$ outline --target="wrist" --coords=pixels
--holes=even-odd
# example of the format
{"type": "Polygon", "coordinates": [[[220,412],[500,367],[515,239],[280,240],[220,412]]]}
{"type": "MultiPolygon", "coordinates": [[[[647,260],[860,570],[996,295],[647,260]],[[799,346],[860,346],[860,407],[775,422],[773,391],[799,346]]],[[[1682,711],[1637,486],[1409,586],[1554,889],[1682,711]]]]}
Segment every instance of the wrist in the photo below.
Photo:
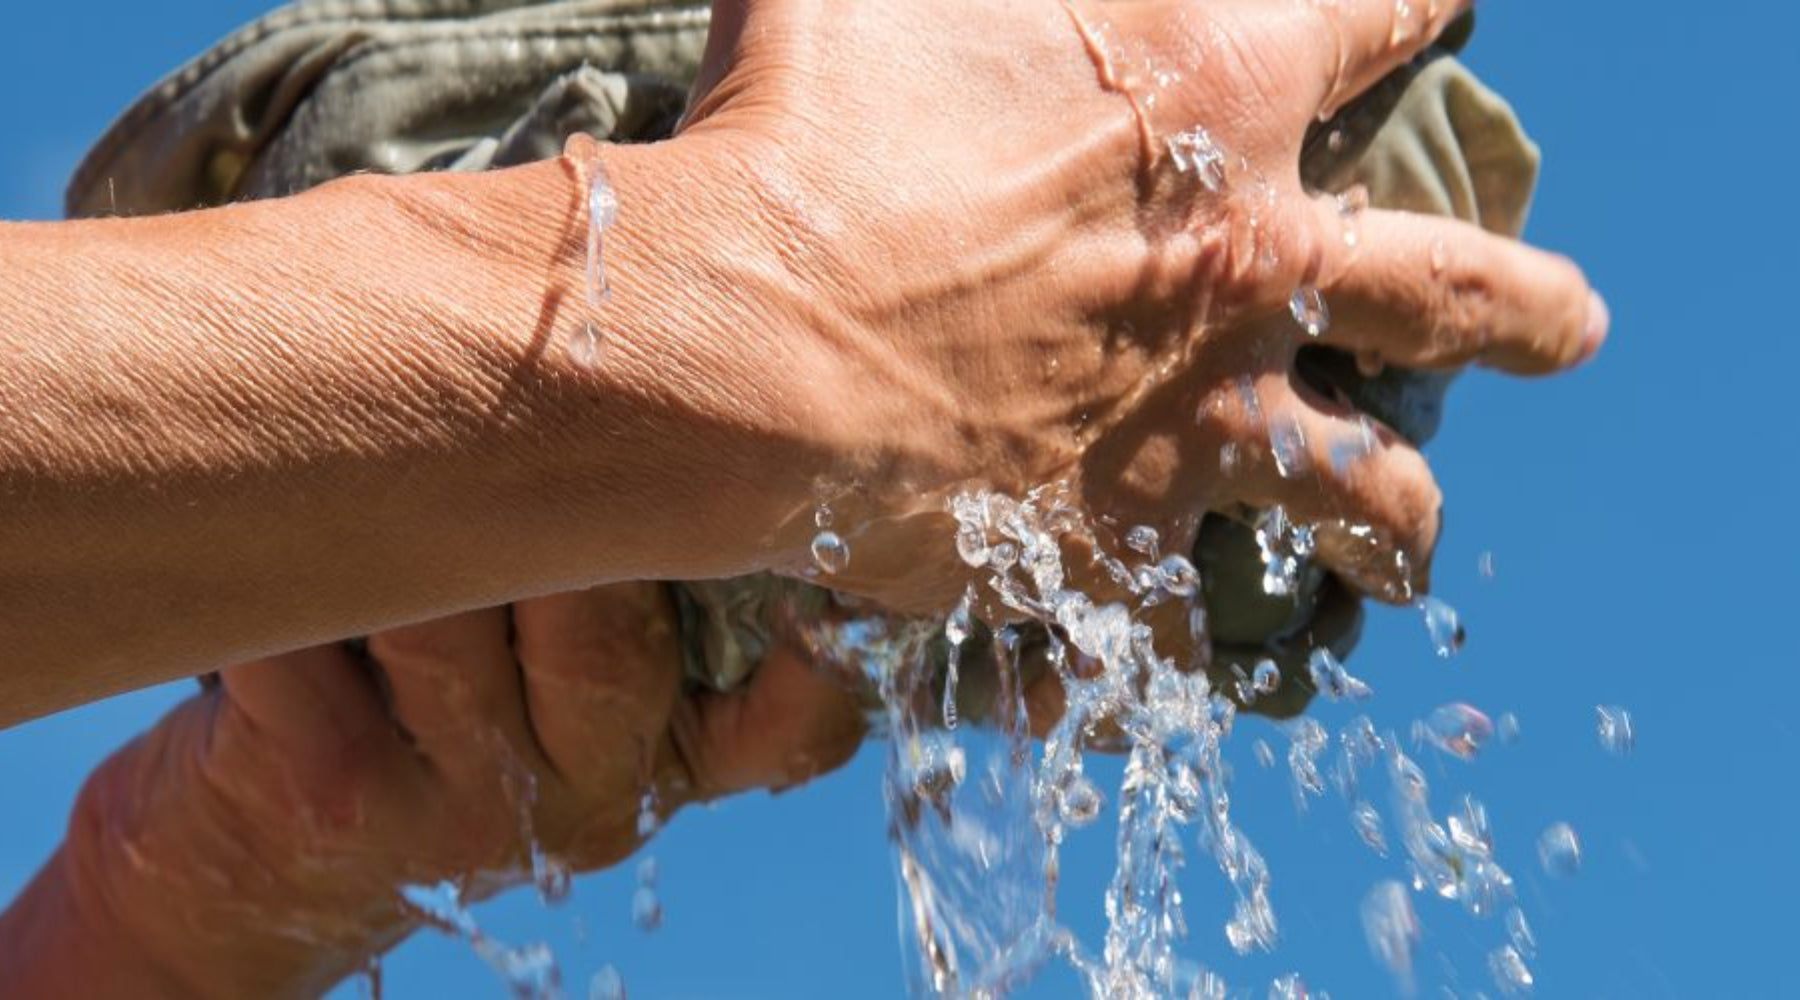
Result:
{"type": "Polygon", "coordinates": [[[822,470],[841,468],[854,440],[855,399],[829,391],[838,359],[820,346],[817,296],[804,268],[796,265],[754,184],[751,153],[729,137],[707,135],[638,147],[576,142],[561,159],[496,175],[489,206],[517,277],[510,329],[520,329],[529,313],[539,327],[519,358],[533,373],[534,413],[516,443],[533,481],[557,484],[535,496],[546,512],[541,522],[564,554],[577,554],[614,578],[689,578],[725,576],[784,566],[805,546],[822,470]],[[602,163],[620,210],[600,242],[609,294],[590,307],[586,289],[587,227],[586,183],[595,162],[602,163]],[[584,338],[590,323],[598,345],[598,363],[586,364],[584,338]]]}

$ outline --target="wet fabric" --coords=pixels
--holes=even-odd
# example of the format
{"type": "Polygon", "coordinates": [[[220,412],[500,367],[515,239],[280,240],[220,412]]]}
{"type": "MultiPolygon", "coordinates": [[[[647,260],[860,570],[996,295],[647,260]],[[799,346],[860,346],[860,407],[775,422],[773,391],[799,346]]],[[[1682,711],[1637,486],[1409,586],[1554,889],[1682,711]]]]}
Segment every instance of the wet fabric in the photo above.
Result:
{"type": "MultiPolygon", "coordinates": [[[[66,204],[70,217],[148,214],[292,194],[352,172],[474,171],[554,157],[576,131],[614,142],[655,141],[675,130],[704,51],[710,4],[664,0],[303,0],[248,25],[161,82],[126,112],[92,149],[70,182],[66,204]]],[[[1308,136],[1301,173],[1317,191],[1340,191],[1362,183],[1373,205],[1459,217],[1512,236],[1523,228],[1539,157],[1509,108],[1451,56],[1471,28],[1467,18],[1438,48],[1400,70],[1308,136]]],[[[1263,595],[1260,557],[1247,523],[1255,512],[1207,516],[1195,555],[1207,585],[1209,616],[1227,662],[1268,654],[1288,666],[1318,645],[1347,655],[1361,626],[1355,598],[1321,573],[1308,577],[1292,598],[1263,595]]],[[[771,642],[771,609],[790,604],[816,612],[832,603],[827,592],[798,581],[759,577],[673,585],[692,682],[727,690],[747,677],[771,642]]],[[[1390,370],[1368,379],[1342,354],[1313,347],[1302,358],[1303,370],[1344,390],[1364,410],[1420,444],[1435,432],[1452,374],[1390,370]]],[[[983,716],[984,679],[966,673],[959,694],[967,717],[983,716]]],[[[1284,715],[1300,707],[1257,707],[1284,715]]]]}

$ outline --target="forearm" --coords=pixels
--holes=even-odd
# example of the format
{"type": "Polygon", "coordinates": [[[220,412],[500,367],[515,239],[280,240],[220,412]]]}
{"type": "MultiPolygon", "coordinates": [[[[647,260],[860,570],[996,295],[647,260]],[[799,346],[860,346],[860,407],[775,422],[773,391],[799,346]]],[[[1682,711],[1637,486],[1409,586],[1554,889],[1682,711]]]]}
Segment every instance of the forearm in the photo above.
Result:
{"type": "Polygon", "coordinates": [[[735,267],[760,267],[724,196],[685,199],[668,165],[680,151],[659,147],[616,158],[613,171],[627,208],[607,250],[616,293],[597,314],[606,357],[595,371],[571,364],[562,343],[589,315],[581,285],[585,219],[576,170],[559,161],[488,176],[349,180],[294,199],[156,219],[0,227],[0,471],[0,633],[10,656],[0,668],[0,725],[113,692],[294,646],[578,584],[626,577],[700,575],[754,568],[756,554],[724,530],[722,510],[766,527],[804,488],[790,404],[753,370],[747,330],[764,326],[726,286],[735,267]]]}
{"type": "Polygon", "coordinates": [[[133,942],[118,934],[102,931],[93,913],[85,912],[70,889],[64,852],[59,851],[17,899],[0,916],[0,994],[25,1000],[62,996],[162,998],[182,996],[181,987],[163,970],[143,958],[133,942]]]}

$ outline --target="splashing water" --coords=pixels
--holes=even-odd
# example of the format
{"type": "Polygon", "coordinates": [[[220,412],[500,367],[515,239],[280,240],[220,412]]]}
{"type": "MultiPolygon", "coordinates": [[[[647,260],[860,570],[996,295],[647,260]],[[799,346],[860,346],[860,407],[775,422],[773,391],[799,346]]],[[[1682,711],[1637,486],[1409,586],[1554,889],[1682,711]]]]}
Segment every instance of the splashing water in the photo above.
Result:
{"type": "Polygon", "coordinates": [[[1167,138],[1166,144],[1171,159],[1178,173],[1194,175],[1208,191],[1216,193],[1222,190],[1225,184],[1226,156],[1206,128],[1196,127],[1167,138]]]}
{"type": "Polygon", "coordinates": [[[1534,978],[1520,953],[1511,945],[1505,945],[1492,952],[1489,957],[1489,968],[1496,984],[1503,994],[1510,997],[1530,995],[1534,986],[1534,978]]]}
{"type": "Polygon", "coordinates": [[[1014,626],[970,639],[957,611],[945,631],[965,636],[955,644],[936,639],[935,629],[876,619],[812,626],[812,642],[825,658],[851,666],[881,691],[890,746],[887,791],[916,966],[915,985],[930,994],[1000,994],[1054,956],[1068,960],[1098,997],[1153,997],[1201,983],[1208,974],[1176,959],[1175,947],[1187,935],[1177,876],[1187,861],[1181,830],[1193,827],[1239,897],[1225,928],[1228,942],[1239,951],[1272,947],[1277,935],[1266,863],[1230,819],[1220,748],[1237,711],[1191,658],[1183,663],[1157,649],[1156,636],[1140,614],[1171,601],[1196,601],[1198,573],[1183,556],[1158,557],[1159,541],[1144,531],[1128,532],[1127,552],[1150,560],[1136,567],[1108,554],[1065,487],[1052,485],[1019,499],[986,491],[952,498],[958,550],[966,562],[986,572],[984,591],[1030,626],[1014,626]],[[1125,774],[1113,804],[1119,818],[1117,865],[1105,899],[1110,924],[1100,954],[1089,954],[1053,920],[1058,848],[1067,829],[1090,823],[1107,801],[1081,767],[1089,740],[1102,729],[1117,732],[1125,743],[1125,774]],[[930,727],[941,712],[928,683],[953,644],[964,663],[978,654],[990,661],[999,687],[989,733],[930,727]],[[1034,765],[1023,695],[1030,671],[1052,672],[1065,691],[1066,711],[1044,740],[1042,758],[1034,765]],[[1069,561],[1068,552],[1095,552],[1086,565],[1069,561]]]}
{"type": "Polygon", "coordinates": [[[1635,732],[1632,716],[1628,710],[1617,706],[1597,706],[1596,711],[1598,737],[1603,747],[1615,756],[1627,756],[1635,750],[1635,732]]]}
{"type": "Polygon", "coordinates": [[[1436,709],[1425,719],[1416,724],[1415,736],[1419,742],[1427,743],[1448,755],[1464,760],[1472,760],[1492,737],[1495,728],[1488,717],[1478,709],[1463,703],[1452,703],[1436,709]]]}
{"type": "Polygon", "coordinates": [[[597,971],[590,981],[588,992],[588,1000],[627,1000],[627,993],[625,983],[621,974],[614,966],[608,965],[597,971]]]}
{"type": "Polygon", "coordinates": [[[1538,853],[1541,865],[1546,873],[1560,877],[1569,877],[1578,873],[1582,860],[1582,850],[1578,835],[1568,823],[1559,822],[1546,829],[1540,837],[1538,843],[1538,853]]]}
{"type": "Polygon", "coordinates": [[[1402,993],[1410,995],[1413,991],[1413,954],[1423,934],[1407,889],[1397,881],[1386,881],[1375,886],[1364,900],[1361,911],[1363,926],[1371,950],[1376,958],[1394,977],[1402,993]]]}
{"type": "Polygon", "coordinates": [[[442,932],[462,938],[481,959],[499,974],[514,997],[549,1000],[561,996],[561,974],[553,953],[545,943],[535,943],[514,947],[493,939],[484,933],[464,902],[462,889],[452,882],[441,882],[434,885],[410,885],[400,890],[403,904],[426,924],[442,932]]]}
{"type": "Polygon", "coordinates": [[[1448,659],[1460,652],[1466,642],[1466,633],[1457,611],[1447,603],[1435,597],[1425,596],[1416,603],[1424,620],[1434,650],[1440,658],[1448,659]]]}

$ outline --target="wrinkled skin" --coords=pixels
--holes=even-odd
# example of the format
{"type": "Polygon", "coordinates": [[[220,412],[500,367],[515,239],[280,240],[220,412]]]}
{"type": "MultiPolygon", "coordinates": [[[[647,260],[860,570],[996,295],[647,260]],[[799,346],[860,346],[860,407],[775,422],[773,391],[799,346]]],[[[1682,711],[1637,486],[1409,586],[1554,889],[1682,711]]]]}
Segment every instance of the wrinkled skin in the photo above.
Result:
{"type": "Polygon", "coordinates": [[[1015,493],[1054,480],[1075,482],[1094,512],[1162,528],[1172,550],[1191,543],[1197,511],[1285,505],[1302,521],[1371,525],[1382,541],[1379,559],[1335,529],[1322,540],[1324,561],[1377,596],[1398,598],[1420,585],[1438,527],[1439,493],[1419,452],[1384,429],[1372,456],[1334,470],[1331,445],[1359,432],[1352,410],[1305,387],[1293,374],[1294,352],[1309,339],[1289,314],[1289,296],[1303,283],[1321,287],[1337,319],[1322,341],[1401,365],[1429,367],[1478,362],[1525,374],[1559,370],[1593,353],[1605,324],[1579,272],[1567,262],[1458,222],[1368,211],[1350,248],[1334,204],[1302,190],[1297,163],[1307,126],[1425,46],[1466,5],[1418,2],[1404,24],[1389,0],[971,4],[958,0],[852,6],[779,0],[721,4],[699,98],[683,136],[710,136],[734,151],[792,265],[814,289],[795,328],[817,335],[796,348],[850,429],[841,474],[819,477],[858,530],[850,572],[831,583],[907,609],[938,608],[959,588],[939,491],[976,481],[1015,493]],[[1202,123],[1230,158],[1218,195],[1174,169],[1160,138],[1202,123]],[[1312,471],[1284,479],[1271,457],[1270,426],[1299,428],[1312,471]],[[927,36],[934,44],[911,60],[890,58],[891,39],[927,36]],[[1394,550],[1406,554],[1413,580],[1395,569],[1394,550]],[[1098,63],[1081,44],[1084,33],[1108,58],[1098,63]],[[1178,73],[1159,88],[1147,66],[1178,73]],[[1224,446],[1235,445],[1240,459],[1221,471],[1224,446]]]}
{"type": "MultiPolygon", "coordinates": [[[[1438,491],[1420,454],[1389,433],[1369,457],[1335,469],[1327,450],[1354,415],[1300,385],[1291,364],[1305,337],[1286,312],[1297,285],[1317,284],[1338,317],[1323,341],[1409,367],[1481,362],[1524,374],[1557,370],[1591,356],[1605,333],[1604,311],[1571,264],[1455,222],[1369,211],[1351,248],[1334,207],[1301,189],[1297,164],[1306,126],[1419,49],[1465,5],[1415,2],[1416,23],[1397,24],[1390,0],[1150,0],[1105,4],[721,0],[697,107],[672,143],[604,153],[621,197],[619,287],[606,316],[620,323],[618,362],[595,379],[640,377],[641,395],[606,408],[585,397],[543,407],[567,433],[558,447],[630,450],[641,402],[689,385],[656,381],[661,355],[631,342],[628,322],[649,298],[678,311],[678,287],[730,273],[755,315],[662,326],[701,334],[682,344],[682,378],[724,373],[680,400],[710,434],[645,456],[645,467],[717,466],[708,518],[616,478],[610,520],[571,500],[583,523],[625,524],[633,538],[546,529],[534,557],[644,571],[802,569],[817,494],[832,498],[856,553],[835,585],[904,610],[942,609],[963,590],[941,494],[973,482],[1011,491],[1066,479],[1098,515],[1160,527],[1169,550],[1188,548],[1200,511],[1285,504],[1300,520],[1369,524],[1421,574],[1437,532],[1438,491]],[[1218,195],[1174,172],[1156,137],[1203,123],[1233,159],[1218,195]],[[734,244],[717,228],[691,247],[645,240],[680,175],[683,227],[752,219],[760,238],[734,244]],[[1282,477],[1268,448],[1270,422],[1300,427],[1312,457],[1310,474],[1282,477]],[[741,458],[731,433],[765,412],[783,447],[741,458]],[[674,256],[686,271],[658,276],[652,256],[716,244],[739,261],[674,256]],[[1180,73],[1154,100],[1132,67],[1147,60],[1180,73]],[[1083,39],[1126,56],[1096,62],[1083,39]],[[655,553],[608,556],[625,539],[655,553]],[[785,525],[756,520],[781,507],[785,525]]],[[[544,847],[582,869],[614,863],[635,847],[637,802],[649,775],[668,807],[745,788],[786,785],[844,760],[861,732],[852,699],[785,652],[770,658],[743,694],[683,696],[666,609],[654,588],[630,585],[383,633],[369,644],[377,674],[337,645],[238,667],[112,759],[87,787],[63,852],[0,926],[12,996],[46,994],[73,972],[139,978],[92,984],[86,995],[313,993],[410,929],[392,894],[403,883],[464,876],[478,893],[524,878],[518,789],[536,782],[532,823],[544,847]]],[[[545,236],[543,205],[569,205],[567,165],[467,180],[408,183],[425,219],[471,227],[454,241],[505,247],[517,272],[457,277],[508,330],[530,329],[541,314],[544,258],[579,288],[581,227],[545,236]]],[[[1394,596],[1393,567],[1326,533],[1323,561],[1377,595],[1394,596]]]]}
{"type": "MultiPolygon", "coordinates": [[[[128,989],[88,981],[83,994],[180,996],[314,996],[418,926],[398,903],[402,885],[455,880],[477,898],[531,877],[520,811],[524,809],[541,848],[579,872],[614,865],[637,848],[640,797],[654,787],[659,812],[745,790],[789,787],[846,761],[862,738],[862,714],[854,697],[785,650],[776,651],[741,694],[684,694],[666,597],[657,586],[633,584],[543,599],[383,633],[369,640],[367,661],[341,646],[320,647],[234,668],[101,766],[80,797],[58,869],[94,924],[84,930],[121,968],[134,947],[147,968],[128,989]]],[[[33,996],[30,961],[10,965],[23,983],[0,971],[0,993],[33,996]]],[[[65,968],[59,985],[82,984],[90,973],[65,968]]],[[[0,953],[20,939],[0,932],[0,953]]]]}

